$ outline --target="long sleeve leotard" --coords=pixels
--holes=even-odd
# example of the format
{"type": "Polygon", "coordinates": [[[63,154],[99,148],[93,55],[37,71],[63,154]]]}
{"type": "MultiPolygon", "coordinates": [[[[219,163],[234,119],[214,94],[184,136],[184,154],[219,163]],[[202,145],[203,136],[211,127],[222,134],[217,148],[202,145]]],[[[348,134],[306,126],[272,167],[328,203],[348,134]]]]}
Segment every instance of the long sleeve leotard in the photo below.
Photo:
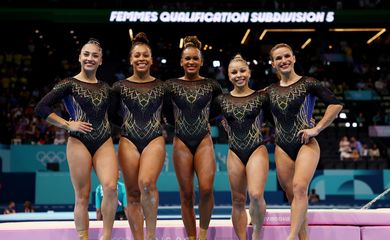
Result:
{"type": "Polygon", "coordinates": [[[267,90],[269,97],[271,110],[275,124],[275,143],[285,151],[289,155],[291,159],[295,160],[302,145],[300,138],[297,134],[300,130],[314,127],[314,120],[312,117],[312,112],[315,104],[316,96],[327,105],[332,104],[340,104],[340,102],[330,90],[325,87],[317,80],[313,78],[304,76],[299,80],[289,86],[284,87],[277,83],[270,85],[267,90]]]}
{"type": "Polygon", "coordinates": [[[171,79],[166,81],[168,94],[168,100],[172,106],[174,115],[175,136],[177,136],[190,150],[194,155],[198,146],[203,139],[209,132],[209,125],[210,115],[210,106],[216,96],[222,93],[220,85],[214,80],[205,78],[207,79],[191,81],[179,79],[171,79]]]}
{"type": "Polygon", "coordinates": [[[165,84],[161,80],[155,79],[154,81],[142,83],[131,82],[127,80],[123,80],[116,82],[113,86],[114,95],[115,95],[120,99],[119,104],[119,113],[122,119],[121,134],[124,137],[130,140],[137,148],[140,154],[148,144],[154,139],[162,135],[162,120],[161,115],[165,90],[165,84]]]}
{"type": "Polygon", "coordinates": [[[261,132],[261,127],[263,120],[264,105],[267,104],[267,97],[265,92],[256,91],[249,95],[244,97],[237,97],[233,96],[229,93],[221,95],[216,99],[217,103],[226,122],[225,124],[225,128],[228,134],[229,145],[229,149],[233,151],[240,159],[244,165],[246,165],[251,155],[263,142],[263,138],[261,132]]]}
{"type": "Polygon", "coordinates": [[[38,115],[45,119],[53,112],[53,105],[62,101],[64,104],[72,120],[79,121],[88,122],[92,124],[93,130],[87,133],[75,132],[70,132],[70,136],[78,139],[86,146],[92,157],[100,146],[111,137],[111,130],[108,118],[107,112],[110,102],[110,87],[106,83],[99,81],[96,83],[89,83],[78,80],[75,78],[67,78],[56,84],[52,90],[42,98],[37,105],[35,110],[38,115]]]}

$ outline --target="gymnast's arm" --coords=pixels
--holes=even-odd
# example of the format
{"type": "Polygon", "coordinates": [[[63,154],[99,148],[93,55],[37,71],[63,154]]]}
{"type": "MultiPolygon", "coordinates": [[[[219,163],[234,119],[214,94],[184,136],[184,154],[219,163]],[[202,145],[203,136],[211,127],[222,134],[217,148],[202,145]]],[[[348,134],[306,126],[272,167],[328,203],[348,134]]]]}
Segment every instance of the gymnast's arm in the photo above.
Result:
{"type": "Polygon", "coordinates": [[[321,99],[324,103],[328,105],[323,117],[316,126],[310,129],[304,129],[298,132],[299,136],[301,133],[301,142],[307,144],[310,138],[316,136],[323,130],[329,126],[337,116],[342,109],[343,105],[335,96],[330,90],[320,84],[320,82],[314,79],[309,79],[308,84],[309,88],[312,93],[321,99]]]}
{"type": "Polygon", "coordinates": [[[55,87],[40,100],[35,109],[35,113],[50,123],[58,127],[66,129],[68,131],[77,131],[85,133],[92,131],[92,124],[86,122],[76,121],[68,121],[64,119],[55,113],[52,109],[53,105],[59,102],[67,96],[71,90],[70,82],[65,80],[56,85],[55,87]]]}

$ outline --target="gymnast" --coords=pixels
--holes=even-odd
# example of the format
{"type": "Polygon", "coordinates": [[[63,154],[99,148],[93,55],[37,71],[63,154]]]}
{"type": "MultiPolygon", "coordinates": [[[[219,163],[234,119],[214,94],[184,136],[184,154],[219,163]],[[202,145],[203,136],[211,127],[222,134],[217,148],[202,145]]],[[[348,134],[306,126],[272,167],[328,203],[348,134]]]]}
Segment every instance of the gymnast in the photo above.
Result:
{"type": "Polygon", "coordinates": [[[67,144],[67,159],[71,178],[75,193],[74,221],[80,240],[88,240],[89,219],[88,212],[89,198],[91,187],[91,181],[90,177],[92,168],[93,167],[102,186],[104,195],[102,204],[103,226],[103,233],[100,239],[105,240],[111,239],[111,235],[117,206],[117,193],[118,165],[115,151],[111,135],[111,130],[107,112],[110,105],[110,86],[104,82],[97,79],[96,74],[98,68],[102,63],[103,52],[100,43],[95,39],[90,39],[82,48],[79,57],[79,61],[81,66],[81,70],[77,75],[65,79],[56,84],[52,90],[40,100],[35,110],[38,115],[57,127],[63,128],[70,132],[67,144]],[[62,100],[71,118],[67,120],[55,113],[53,106],[62,100]]]}
{"type": "Polygon", "coordinates": [[[268,99],[264,91],[258,91],[252,90],[249,86],[249,81],[251,74],[249,67],[246,61],[238,53],[230,62],[228,68],[228,73],[229,79],[234,88],[230,93],[223,94],[216,98],[217,105],[221,110],[224,120],[224,126],[228,134],[229,148],[227,162],[227,166],[232,198],[232,220],[234,229],[237,236],[240,240],[246,240],[246,228],[248,224],[246,209],[245,211],[247,191],[249,192],[250,204],[249,211],[253,228],[252,239],[260,239],[260,234],[266,210],[266,203],[264,197],[264,190],[268,174],[269,165],[268,152],[263,142],[263,138],[261,132],[261,126],[263,122],[264,108],[268,99]]]}
{"type": "Polygon", "coordinates": [[[317,80],[311,77],[298,75],[294,70],[294,66],[296,59],[291,47],[283,42],[275,45],[270,51],[270,56],[272,65],[279,79],[277,83],[272,84],[266,89],[269,97],[271,111],[275,124],[275,159],[278,179],[281,186],[285,192],[291,206],[291,217],[290,232],[287,240],[294,240],[298,235],[300,240],[308,240],[307,229],[308,187],[318,164],[320,155],[320,148],[318,143],[315,138],[319,133],[331,124],[341,110],[343,106],[331,91],[326,88],[317,80]],[[321,120],[315,125],[312,115],[316,97],[323,101],[327,106],[326,110],[321,120]]]}
{"type": "Polygon", "coordinates": [[[159,196],[156,183],[164,162],[166,153],[165,146],[165,140],[162,134],[162,120],[161,115],[165,91],[164,82],[150,75],[150,68],[152,64],[152,53],[148,38],[145,33],[141,32],[134,37],[130,53],[130,63],[133,69],[133,74],[126,79],[117,82],[113,85],[114,97],[114,105],[117,105],[122,120],[121,129],[121,136],[118,149],[119,161],[121,166],[126,187],[128,206],[127,213],[129,224],[135,240],[155,240],[155,236],[159,196]],[[146,238],[144,238],[144,230],[143,228],[144,218],[146,223],[146,238]]]}
{"type": "Polygon", "coordinates": [[[222,91],[216,80],[207,78],[200,75],[200,69],[203,64],[203,57],[201,51],[201,43],[196,36],[187,36],[184,40],[184,46],[182,51],[180,64],[184,70],[184,77],[166,80],[168,95],[166,103],[172,106],[173,113],[166,116],[169,122],[175,126],[175,135],[173,141],[173,162],[180,190],[181,212],[184,224],[189,240],[196,240],[196,227],[194,207],[194,173],[197,176],[199,189],[199,209],[200,221],[199,240],[206,239],[209,223],[214,205],[213,184],[215,173],[215,161],[213,144],[210,133],[209,120],[214,117],[214,114],[210,114],[211,104],[216,96],[218,96],[222,91]]]}

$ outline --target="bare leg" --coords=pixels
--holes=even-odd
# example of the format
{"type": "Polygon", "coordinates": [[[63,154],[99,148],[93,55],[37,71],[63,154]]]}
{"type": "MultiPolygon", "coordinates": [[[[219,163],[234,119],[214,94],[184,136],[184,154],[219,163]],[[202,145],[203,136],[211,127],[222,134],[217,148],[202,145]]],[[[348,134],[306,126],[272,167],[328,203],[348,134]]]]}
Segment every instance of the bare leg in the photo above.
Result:
{"type": "Polygon", "coordinates": [[[138,174],[140,166],[140,155],[135,145],[127,139],[122,137],[120,140],[119,145],[118,151],[119,159],[122,170],[124,182],[126,187],[127,201],[127,212],[128,220],[133,236],[135,240],[144,240],[144,235],[143,225],[144,217],[140,199],[140,195],[141,195],[138,183],[138,174]]]}
{"type": "Polygon", "coordinates": [[[277,167],[279,181],[282,187],[285,191],[288,198],[291,203],[291,221],[290,232],[288,240],[294,240],[298,235],[300,240],[307,240],[307,222],[306,218],[308,203],[307,193],[310,182],[313,176],[319,160],[319,156],[320,152],[317,140],[313,139],[307,144],[302,146],[295,162],[280,148],[276,147],[275,152],[275,156],[277,167]]]}
{"type": "Polygon", "coordinates": [[[251,216],[251,220],[253,228],[252,239],[255,240],[259,240],[266,210],[266,203],[264,197],[264,191],[268,174],[269,165],[268,154],[265,146],[261,146],[256,150],[254,151],[249,160],[247,164],[246,169],[248,185],[248,190],[250,199],[250,203],[249,212],[251,216]]]}
{"type": "Polygon", "coordinates": [[[199,240],[206,240],[207,231],[210,221],[214,205],[214,201],[213,186],[216,166],[215,165],[213,142],[209,134],[202,141],[199,145],[197,150],[195,154],[194,163],[196,173],[198,178],[199,186],[199,207],[200,223],[200,227],[199,240]]]}
{"type": "Polygon", "coordinates": [[[115,219],[115,215],[118,203],[117,187],[118,175],[118,164],[113,143],[111,137],[98,149],[93,158],[96,173],[102,186],[104,196],[102,201],[102,205],[101,209],[103,217],[103,234],[100,240],[107,240],[111,239],[113,224],[115,219]]]}
{"type": "Polygon", "coordinates": [[[246,203],[247,181],[245,167],[236,154],[229,150],[228,153],[227,166],[232,197],[232,221],[235,232],[239,240],[246,240],[246,229],[248,224],[247,215],[245,207],[246,203]]]}
{"type": "Polygon", "coordinates": [[[145,218],[146,226],[146,240],[154,240],[156,239],[155,235],[157,218],[157,213],[159,200],[159,196],[156,184],[159,175],[163,166],[165,158],[165,141],[163,137],[159,137],[151,141],[148,146],[144,150],[141,155],[140,168],[139,174],[138,181],[139,188],[141,192],[141,202],[145,218]]]}
{"type": "Polygon", "coordinates": [[[195,239],[196,237],[196,225],[194,207],[194,164],[193,155],[184,143],[178,138],[174,136],[173,147],[173,160],[174,166],[180,189],[181,211],[183,221],[188,237],[195,239]]]}
{"type": "Polygon", "coordinates": [[[297,159],[295,163],[295,171],[293,181],[293,193],[294,197],[291,206],[291,230],[290,237],[298,235],[300,240],[308,240],[307,231],[307,224],[306,217],[308,205],[308,188],[318,164],[320,153],[319,145],[315,139],[313,139],[307,144],[302,146],[298,154],[297,159]]]}
{"type": "Polygon", "coordinates": [[[78,233],[81,240],[88,239],[89,219],[88,212],[89,196],[91,185],[90,179],[90,175],[92,167],[92,158],[86,147],[77,139],[69,137],[67,145],[67,158],[70,171],[71,180],[74,188],[75,193],[75,197],[74,218],[76,229],[78,233]]]}

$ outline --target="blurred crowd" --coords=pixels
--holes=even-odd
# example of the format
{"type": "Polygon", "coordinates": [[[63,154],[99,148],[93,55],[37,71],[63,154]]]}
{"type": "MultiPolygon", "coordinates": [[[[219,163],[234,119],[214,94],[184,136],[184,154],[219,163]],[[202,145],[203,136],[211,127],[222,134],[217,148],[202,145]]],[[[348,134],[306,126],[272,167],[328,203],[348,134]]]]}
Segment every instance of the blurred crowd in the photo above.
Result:
{"type": "Polygon", "coordinates": [[[377,144],[370,142],[372,143],[363,143],[354,136],[349,137],[345,136],[340,139],[339,145],[340,159],[340,160],[344,161],[347,160],[351,160],[355,161],[362,160],[372,160],[379,159],[381,156],[381,152],[377,145],[377,144]]]}

